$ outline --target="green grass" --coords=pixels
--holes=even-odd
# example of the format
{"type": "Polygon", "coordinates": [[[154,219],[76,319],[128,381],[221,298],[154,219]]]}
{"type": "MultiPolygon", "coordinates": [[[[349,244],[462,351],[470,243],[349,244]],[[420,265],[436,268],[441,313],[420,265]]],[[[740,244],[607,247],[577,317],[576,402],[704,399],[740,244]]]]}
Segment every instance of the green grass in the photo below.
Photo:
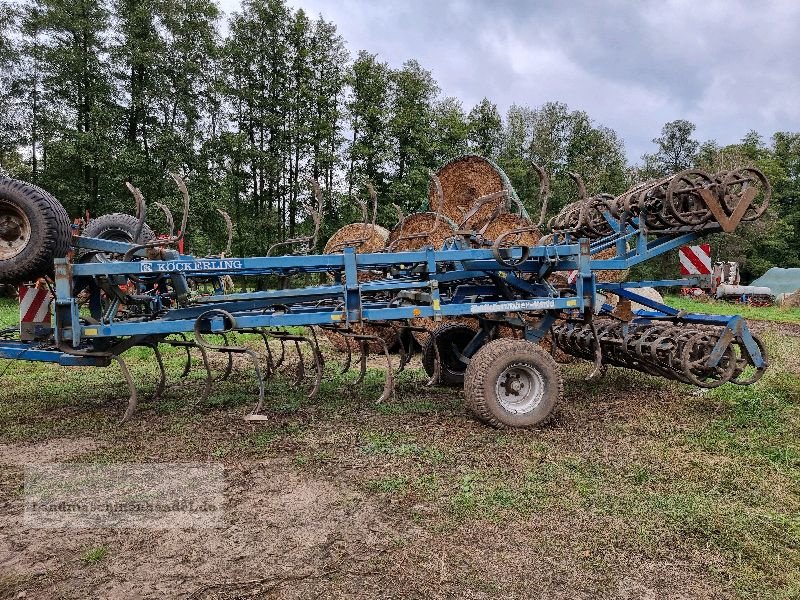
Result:
{"type": "Polygon", "coordinates": [[[725,315],[739,315],[747,319],[792,323],[800,323],[800,308],[792,308],[775,306],[759,307],[710,299],[706,300],[700,300],[668,295],[665,299],[666,304],[677,309],[692,312],[725,315]]]}
{"type": "MultiPolygon", "coordinates": [[[[21,361],[12,363],[0,383],[0,443],[27,444],[59,438],[92,438],[99,446],[69,460],[104,464],[145,461],[222,461],[235,468],[262,463],[291,470],[299,478],[319,478],[359,492],[359,500],[379,511],[390,505],[391,518],[415,523],[413,552],[426,560],[427,546],[440,548],[442,536],[457,546],[460,535],[491,531],[492,544],[503,545],[504,535],[525,531],[525,543],[538,548],[549,566],[569,556],[571,574],[559,574],[578,591],[583,568],[599,575],[590,596],[614,596],[615,581],[643,565],[679,565],[704,578],[718,595],[748,598],[800,598],[800,336],[767,330],[763,334],[772,365],[758,384],[742,388],[731,384],[707,391],[612,367],[600,381],[584,381],[591,367],[583,362],[564,366],[565,398],[548,426],[528,432],[497,432],[467,416],[461,390],[424,387],[425,376],[415,368],[399,376],[397,397],[376,406],[384,374],[370,369],[364,386],[352,386],[356,374],[338,375],[338,356],[330,356],[319,398],[310,401],[288,373],[268,383],[265,410],[271,420],[255,424],[240,420],[255,400],[255,383],[250,365],[235,371],[230,381],[216,384],[208,403],[195,404],[203,382],[198,367],[188,379],[179,381],[183,352],[164,349],[170,387],[158,402],[152,399],[157,373],[149,349],[126,354],[140,393],[140,408],[132,423],[117,426],[127,393],[117,368],[67,368],[21,361]]],[[[680,308],[701,312],[755,312],[760,317],[795,323],[796,311],[669,299],[684,303],[680,308]]],[[[107,546],[89,548],[78,563],[97,564],[109,556],[107,546]]],[[[14,324],[17,306],[0,302],[0,321],[14,324]]],[[[21,583],[0,578],[0,588],[18,589],[21,583]]],[[[675,588],[656,597],[693,596],[675,588]]],[[[502,580],[484,582],[503,591],[502,580]]],[[[469,567],[481,572],[478,561],[469,567]]]]}
{"type": "Polygon", "coordinates": [[[100,546],[89,549],[85,552],[82,558],[84,562],[91,565],[96,564],[102,561],[107,556],[108,552],[108,548],[105,546],[100,546]]]}

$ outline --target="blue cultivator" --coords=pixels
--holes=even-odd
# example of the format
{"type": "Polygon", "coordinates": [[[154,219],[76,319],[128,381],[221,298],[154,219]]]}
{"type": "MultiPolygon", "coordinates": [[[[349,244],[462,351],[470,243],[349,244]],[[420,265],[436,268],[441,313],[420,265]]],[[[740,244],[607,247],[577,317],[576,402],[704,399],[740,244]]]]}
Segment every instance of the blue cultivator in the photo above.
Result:
{"type": "MultiPolygon", "coordinates": [[[[594,272],[628,269],[712,232],[732,230],[740,221],[756,219],[766,207],[770,189],[760,173],[750,169],[710,176],[694,170],[635,188],[619,197],[585,195],[551,221],[552,232],[537,245],[505,247],[483,241],[475,232],[460,231],[440,247],[401,252],[357,253],[352,246],[334,254],[243,257],[218,256],[197,258],[174,249],[186,229],[189,195],[181,178],[174,176],[185,202],[181,229],[164,239],[144,239],[146,206],[140,192],[131,186],[138,208],[136,224],[127,239],[82,235],[70,240],[76,259],[54,258],[53,326],[24,341],[9,331],[0,340],[1,358],[52,362],[63,365],[105,366],[117,361],[130,386],[131,396],[123,420],[130,419],[136,407],[136,393],[122,354],[134,346],[152,347],[160,367],[159,394],[164,390],[165,375],[158,345],[166,344],[187,349],[185,375],[189,372],[192,348],[200,353],[207,376],[203,399],[210,393],[213,376],[208,355],[223,352],[229,359],[222,378],[229,376],[235,354],[247,358],[258,383],[258,400],[247,419],[264,420],[265,380],[276,372],[292,346],[298,358],[297,382],[306,377],[303,348],[311,348],[314,381],[308,395],[317,395],[324,366],[314,327],[341,334],[362,350],[360,379],[366,372],[367,345],[377,343],[388,364],[381,402],[393,394],[393,366],[387,342],[375,336],[360,333],[359,325],[369,323],[392,328],[400,339],[413,318],[472,320],[476,328],[440,327],[429,332],[437,338],[435,380],[443,370],[462,376],[468,406],[481,419],[497,427],[528,427],[544,421],[561,395],[561,379],[555,360],[537,344],[550,334],[556,348],[596,363],[591,377],[598,377],[611,364],[706,387],[754,383],[768,366],[763,345],[741,318],[682,313],[637,293],[639,286],[694,286],[693,280],[599,284],[594,272]],[[228,294],[225,278],[235,278],[247,290],[247,278],[277,276],[281,289],[228,294]],[[228,333],[258,334],[264,342],[266,357],[249,347],[229,345],[228,333]],[[550,281],[556,272],[571,273],[571,285],[557,288],[550,281]],[[321,283],[295,287],[292,280],[298,274],[321,283]],[[199,284],[211,282],[216,294],[197,294],[199,284]],[[603,302],[610,293],[622,299],[616,309],[603,302]],[[612,247],[617,255],[601,260],[593,256],[612,247]],[[519,333],[517,337],[499,337],[502,328],[519,333]],[[294,333],[297,326],[312,328],[307,336],[294,333]],[[629,300],[646,308],[624,311],[629,300]],[[270,347],[269,340],[280,341],[280,355],[270,347]]],[[[314,183],[318,205],[307,209],[317,225],[312,236],[290,242],[315,247],[322,208],[319,187],[314,183]]],[[[0,233],[5,241],[16,237],[22,219],[12,220],[14,204],[0,233]]],[[[402,344],[401,368],[410,353],[402,344]]]]}

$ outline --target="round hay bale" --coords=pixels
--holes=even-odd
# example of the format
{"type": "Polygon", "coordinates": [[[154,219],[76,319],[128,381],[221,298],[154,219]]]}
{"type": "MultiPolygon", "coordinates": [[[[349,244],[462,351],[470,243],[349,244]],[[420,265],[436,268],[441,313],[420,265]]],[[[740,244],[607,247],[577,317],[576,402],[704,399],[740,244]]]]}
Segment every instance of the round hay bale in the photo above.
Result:
{"type": "Polygon", "coordinates": [[[364,253],[379,252],[384,249],[390,232],[379,225],[357,222],[345,226],[336,231],[328,240],[323,251],[324,255],[342,252],[345,247],[352,246],[357,253],[364,253]]]}
{"type": "MultiPolygon", "coordinates": [[[[644,287],[630,290],[649,299],[663,304],[664,302],[663,296],[655,288],[649,287],[644,287]]],[[[636,302],[631,301],[631,311],[644,310],[653,310],[648,307],[636,302]]]]}
{"type": "MultiPolygon", "coordinates": [[[[477,199],[492,193],[505,190],[516,198],[515,194],[508,178],[500,168],[488,159],[475,155],[466,155],[452,160],[439,169],[437,176],[441,183],[443,195],[442,213],[455,222],[461,224],[467,214],[474,206],[477,199]]],[[[502,197],[494,201],[487,202],[470,220],[468,227],[477,228],[485,223],[499,205],[508,204],[502,197]]],[[[429,208],[436,211],[438,201],[435,186],[429,185],[429,208]]]]}
{"type": "Polygon", "coordinates": [[[533,230],[507,236],[501,245],[505,247],[516,246],[533,246],[537,245],[541,237],[541,232],[535,228],[530,220],[524,216],[510,213],[506,213],[500,215],[489,224],[484,233],[484,239],[492,241],[497,239],[508,232],[523,228],[534,227],[533,230]]]}
{"type": "MultiPolygon", "coordinates": [[[[354,333],[377,337],[385,342],[391,351],[397,343],[397,338],[394,327],[388,326],[385,327],[371,323],[355,323],[350,326],[354,333]]],[[[335,350],[341,353],[346,353],[349,344],[353,356],[358,356],[360,352],[360,341],[353,339],[333,330],[320,328],[325,338],[331,343],[335,350]]],[[[368,354],[378,354],[383,353],[383,346],[379,340],[372,340],[367,343],[368,354]]]]}
{"type": "MultiPolygon", "coordinates": [[[[602,283],[620,283],[626,280],[629,273],[629,269],[625,269],[623,270],[599,270],[595,272],[597,282],[602,283]]],[[[616,256],[616,247],[611,247],[593,254],[592,259],[598,260],[609,259],[616,256]]]]}
{"type": "Polygon", "coordinates": [[[439,215],[438,222],[436,213],[428,212],[411,214],[389,233],[387,248],[394,252],[411,251],[420,249],[430,244],[437,250],[441,248],[444,242],[454,236],[457,228],[456,224],[450,219],[443,215],[439,215]],[[418,235],[420,237],[406,237],[418,235]],[[419,235],[426,232],[425,236],[419,235]]]}

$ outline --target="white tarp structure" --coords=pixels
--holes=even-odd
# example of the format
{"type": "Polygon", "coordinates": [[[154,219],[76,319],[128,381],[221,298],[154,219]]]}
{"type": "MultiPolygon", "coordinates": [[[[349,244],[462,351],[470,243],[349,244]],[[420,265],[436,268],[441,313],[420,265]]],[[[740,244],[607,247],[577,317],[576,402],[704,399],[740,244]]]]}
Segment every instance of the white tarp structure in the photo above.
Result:
{"type": "Polygon", "coordinates": [[[757,279],[750,284],[753,286],[764,286],[770,288],[775,296],[783,294],[791,294],[800,289],[800,268],[785,268],[773,267],[757,279]]]}

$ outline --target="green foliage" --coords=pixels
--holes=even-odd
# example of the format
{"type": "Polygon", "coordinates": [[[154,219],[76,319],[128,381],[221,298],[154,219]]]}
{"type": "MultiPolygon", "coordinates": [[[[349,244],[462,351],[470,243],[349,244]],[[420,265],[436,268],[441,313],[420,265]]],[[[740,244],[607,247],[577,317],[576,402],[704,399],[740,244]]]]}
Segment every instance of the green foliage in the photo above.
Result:
{"type": "MultiPolygon", "coordinates": [[[[274,243],[310,233],[314,224],[303,204],[312,198],[307,176],[320,180],[326,200],[319,248],[338,227],[363,218],[354,198],[365,198],[368,181],[379,193],[378,222],[390,228],[396,223],[395,203],[407,213],[427,209],[428,171],[467,151],[493,158],[507,173],[529,212],[538,221],[539,181],[531,163],[541,165],[551,176],[550,216],[578,196],[569,172],[580,173],[590,194],[619,193],[634,182],[695,166],[713,172],[754,165],[766,173],[773,187],[772,207],[764,219],[727,236],[711,236],[715,257],[740,261],[745,281],[773,266],[800,266],[800,133],[778,132],[768,142],[751,130],[739,143],[722,147],[712,140],[698,143],[693,122],[677,120],[666,123],[640,166],[628,166],[622,141],[614,131],[593,121],[587,113],[554,101],[535,107],[512,105],[504,117],[489,97],[468,108],[454,98],[442,95],[433,75],[414,59],[394,68],[377,56],[361,50],[352,61],[334,24],[290,6],[286,0],[245,0],[223,25],[217,0],[74,0],[33,0],[0,4],[0,171],[44,186],[59,198],[73,217],[134,209],[125,181],[134,183],[150,202],[163,201],[177,213],[180,200],[168,172],[188,175],[193,200],[187,235],[187,250],[198,255],[219,253],[225,246],[225,227],[216,209],[228,210],[236,224],[232,251],[238,255],[264,254],[274,243]]],[[[670,254],[636,268],[635,276],[677,276],[677,258],[670,254]]],[[[148,217],[156,231],[165,231],[164,217],[152,210],[148,217]]]]}

